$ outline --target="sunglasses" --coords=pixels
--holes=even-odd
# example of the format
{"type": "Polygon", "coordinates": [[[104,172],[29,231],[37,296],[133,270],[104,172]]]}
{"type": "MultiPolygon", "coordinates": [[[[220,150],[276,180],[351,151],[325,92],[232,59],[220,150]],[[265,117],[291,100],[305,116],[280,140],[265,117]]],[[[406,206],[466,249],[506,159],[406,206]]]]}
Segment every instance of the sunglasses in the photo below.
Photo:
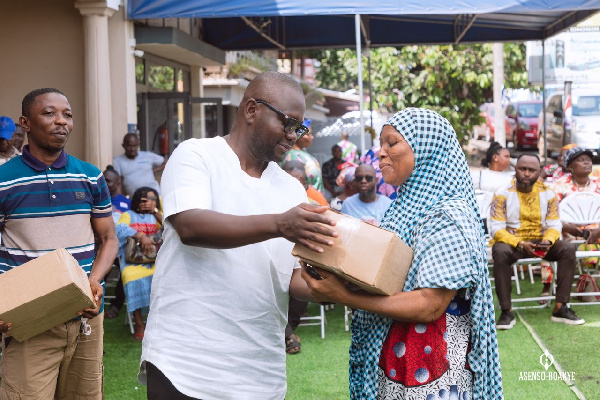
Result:
{"type": "Polygon", "coordinates": [[[356,182],[360,182],[364,179],[366,179],[366,181],[370,183],[371,182],[374,180],[374,177],[369,175],[366,176],[356,175],[354,179],[356,182]]]}
{"type": "Polygon", "coordinates": [[[281,118],[285,125],[284,130],[286,133],[293,132],[296,134],[296,140],[298,140],[304,136],[310,130],[306,126],[296,119],[287,115],[281,111],[271,105],[265,101],[261,100],[255,99],[256,103],[264,104],[266,106],[271,110],[278,114],[279,117],[281,118]]]}

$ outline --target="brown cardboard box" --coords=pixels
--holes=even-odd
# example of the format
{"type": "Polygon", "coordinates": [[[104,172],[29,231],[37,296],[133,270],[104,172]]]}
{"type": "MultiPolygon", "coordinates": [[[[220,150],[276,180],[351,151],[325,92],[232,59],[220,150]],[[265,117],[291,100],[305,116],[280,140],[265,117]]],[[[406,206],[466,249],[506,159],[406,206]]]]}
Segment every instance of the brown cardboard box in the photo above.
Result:
{"type": "Polygon", "coordinates": [[[325,214],[336,221],[335,229],[339,235],[334,241],[334,247],[324,246],[324,253],[317,253],[297,243],[293,249],[292,254],[310,264],[333,272],[362,288],[372,293],[388,295],[394,294],[403,290],[405,280],[411,265],[413,256],[412,249],[393,233],[361,221],[355,218],[330,210],[325,214]]]}
{"type": "Polygon", "coordinates": [[[12,323],[12,329],[7,333],[19,341],[23,341],[76,317],[78,311],[94,307],[93,297],[87,275],[77,262],[66,250],[61,248],[26,263],[0,275],[0,320],[12,323]]]}

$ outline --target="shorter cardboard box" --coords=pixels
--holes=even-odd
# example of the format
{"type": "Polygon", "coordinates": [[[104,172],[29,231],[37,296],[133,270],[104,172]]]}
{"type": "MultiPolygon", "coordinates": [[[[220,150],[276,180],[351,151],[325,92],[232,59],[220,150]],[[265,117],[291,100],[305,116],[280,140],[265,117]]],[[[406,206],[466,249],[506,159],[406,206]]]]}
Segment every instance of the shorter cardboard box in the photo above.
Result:
{"type": "Polygon", "coordinates": [[[51,252],[17,267],[0,275],[0,320],[12,323],[12,329],[6,333],[21,342],[76,317],[79,311],[95,306],[88,278],[85,272],[78,263],[66,250],[61,248],[51,252]]]}
{"type": "Polygon", "coordinates": [[[292,254],[309,264],[335,273],[365,290],[375,294],[391,295],[402,291],[413,257],[413,250],[393,233],[349,216],[330,210],[325,215],[335,220],[337,225],[333,228],[339,233],[332,247],[324,246],[324,253],[317,253],[297,243],[293,249],[292,254]]]}

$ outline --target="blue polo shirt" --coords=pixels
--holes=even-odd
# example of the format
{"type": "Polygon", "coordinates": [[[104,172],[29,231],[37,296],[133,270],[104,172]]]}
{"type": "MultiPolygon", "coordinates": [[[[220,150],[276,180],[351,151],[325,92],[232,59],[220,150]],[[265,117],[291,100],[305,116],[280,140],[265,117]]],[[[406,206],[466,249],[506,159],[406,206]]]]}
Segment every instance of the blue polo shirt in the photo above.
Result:
{"type": "Polygon", "coordinates": [[[24,146],[23,153],[0,166],[0,229],[2,229],[0,251],[0,274],[58,248],[65,248],[79,263],[89,276],[95,254],[94,234],[90,218],[111,217],[111,201],[109,191],[101,171],[94,166],[67,154],[63,151],[54,163],[48,166],[32,156],[28,146],[24,146]]]}

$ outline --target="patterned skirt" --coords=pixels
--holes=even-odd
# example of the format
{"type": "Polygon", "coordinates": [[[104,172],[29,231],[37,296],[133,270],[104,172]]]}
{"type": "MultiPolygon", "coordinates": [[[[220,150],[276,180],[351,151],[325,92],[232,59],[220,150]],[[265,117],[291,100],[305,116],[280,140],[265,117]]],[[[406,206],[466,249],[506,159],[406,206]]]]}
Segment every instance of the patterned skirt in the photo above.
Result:
{"type": "Polygon", "coordinates": [[[398,399],[424,400],[453,399],[466,400],[472,398],[473,374],[469,367],[467,357],[470,350],[471,327],[469,322],[470,310],[470,302],[457,295],[451,302],[445,313],[433,323],[408,323],[395,321],[391,326],[382,348],[379,362],[377,399],[398,399]]]}

